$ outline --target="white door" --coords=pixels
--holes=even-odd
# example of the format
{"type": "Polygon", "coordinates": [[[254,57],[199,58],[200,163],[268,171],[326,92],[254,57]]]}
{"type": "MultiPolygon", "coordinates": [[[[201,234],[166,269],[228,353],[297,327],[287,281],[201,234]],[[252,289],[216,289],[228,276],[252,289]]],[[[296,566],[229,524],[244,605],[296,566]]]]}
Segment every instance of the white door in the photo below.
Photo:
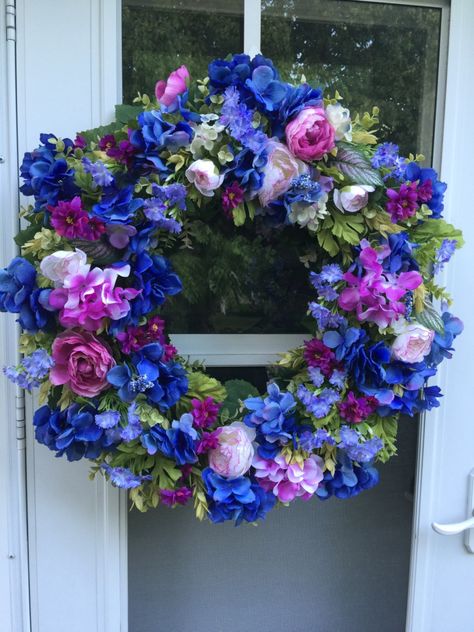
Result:
{"type": "MultiPolygon", "coordinates": [[[[474,224],[470,207],[469,184],[471,176],[470,156],[473,137],[470,106],[474,100],[473,41],[474,5],[470,0],[436,1],[392,1],[379,4],[364,1],[365,19],[373,29],[383,28],[379,14],[385,5],[419,6],[421,11],[438,12],[439,24],[435,33],[426,33],[439,66],[438,83],[433,85],[425,68],[419,70],[426,97],[421,104],[417,135],[429,154],[431,127],[435,128],[434,160],[449,186],[446,204],[448,217],[464,229],[468,246],[455,257],[448,282],[455,300],[456,311],[467,325],[453,360],[445,368],[441,384],[445,393],[441,408],[426,416],[421,425],[406,630],[413,632],[468,632],[473,629],[469,603],[474,587],[474,556],[464,547],[462,536],[443,537],[432,531],[431,522],[455,523],[466,518],[468,472],[474,467],[474,426],[470,419],[470,362],[474,341],[474,288],[468,271],[474,269],[474,251],[468,245],[474,240],[474,224]]],[[[23,583],[23,605],[31,603],[31,629],[35,632],[114,632],[127,630],[126,506],[116,490],[87,480],[87,465],[63,463],[33,441],[30,423],[28,419],[27,461],[30,595],[23,583]]],[[[121,95],[121,2],[114,0],[90,0],[78,3],[73,0],[16,0],[18,138],[20,155],[35,146],[40,130],[64,135],[105,122],[121,95]]],[[[243,39],[249,53],[272,46],[270,26],[282,18],[289,19],[301,29],[294,37],[303,37],[317,17],[331,28],[330,4],[340,20],[349,19],[359,2],[247,1],[243,2],[200,2],[210,10],[221,5],[233,6],[234,13],[245,8],[243,39]]],[[[10,259],[14,212],[11,194],[3,207],[8,209],[1,245],[2,266],[10,259]]],[[[9,555],[21,557],[21,536],[11,543],[0,524],[3,570],[9,555]]],[[[13,410],[11,390],[4,393],[0,425],[11,429],[13,410]]],[[[1,320],[2,352],[11,362],[11,326],[1,320]]],[[[124,10],[134,5],[168,8],[176,3],[160,0],[124,2],[124,10]]],[[[10,490],[11,505],[19,519],[15,527],[20,535],[22,507],[10,490]]],[[[18,594],[18,582],[14,575],[1,575],[18,594]]],[[[13,624],[7,629],[29,631],[27,616],[20,625],[13,624]]],[[[9,608],[19,622],[20,600],[9,608]]],[[[14,482],[21,482],[21,468],[12,469],[14,482]]],[[[10,441],[10,452],[16,449],[14,434],[10,441]]],[[[174,39],[177,52],[181,46],[179,36],[174,39]]],[[[10,159],[14,158],[14,147],[8,147],[10,159]]],[[[420,62],[407,58],[407,66],[420,62]]],[[[9,82],[10,97],[15,83],[9,82]]],[[[7,181],[12,185],[12,170],[7,181]]]]}

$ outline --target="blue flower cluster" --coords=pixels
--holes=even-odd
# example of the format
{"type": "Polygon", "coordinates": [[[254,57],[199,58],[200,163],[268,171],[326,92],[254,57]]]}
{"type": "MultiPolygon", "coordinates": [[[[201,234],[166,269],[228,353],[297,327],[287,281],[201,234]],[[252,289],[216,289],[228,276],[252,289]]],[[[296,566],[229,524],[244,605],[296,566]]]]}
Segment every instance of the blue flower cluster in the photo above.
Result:
{"type": "Polygon", "coordinates": [[[28,356],[25,356],[18,367],[10,366],[3,368],[4,373],[10,380],[21,388],[31,391],[31,389],[39,387],[41,382],[48,374],[50,369],[55,364],[45,349],[38,349],[28,356]]]}
{"type": "Polygon", "coordinates": [[[234,479],[227,479],[213,472],[209,467],[202,471],[202,477],[208,502],[210,520],[214,523],[219,523],[229,520],[234,520],[237,527],[243,520],[252,523],[259,519],[263,519],[266,514],[276,505],[276,498],[274,494],[266,491],[256,482],[247,477],[242,476],[234,479]]]}
{"type": "Polygon", "coordinates": [[[350,498],[377,485],[379,480],[379,474],[376,468],[369,463],[363,463],[356,465],[341,451],[338,455],[338,461],[334,476],[328,471],[324,472],[324,477],[315,494],[322,500],[326,500],[332,496],[342,499],[350,498]]]}
{"type": "Polygon", "coordinates": [[[33,422],[35,429],[35,437],[37,441],[56,453],[57,458],[65,454],[69,461],[75,461],[84,457],[91,459],[97,458],[103,450],[109,450],[121,440],[116,429],[103,429],[95,421],[96,410],[92,401],[91,404],[84,406],[75,403],[62,412],[59,408],[52,409],[45,404],[35,412],[33,422]]]}
{"type": "Polygon", "coordinates": [[[172,406],[187,392],[188,382],[185,369],[181,364],[170,361],[163,363],[163,347],[158,343],[150,343],[132,355],[131,362],[132,368],[127,364],[118,365],[109,370],[107,377],[108,382],[118,389],[118,395],[124,401],[129,403],[133,401],[139,393],[144,393],[150,404],[154,404],[164,411],[172,406]]]}
{"type": "Polygon", "coordinates": [[[264,398],[260,397],[247,398],[244,402],[246,409],[250,411],[244,418],[244,424],[256,430],[256,440],[259,445],[258,452],[262,458],[271,458],[279,452],[281,445],[286,443],[292,438],[295,431],[296,424],[294,415],[296,402],[292,394],[288,392],[282,393],[276,383],[269,383],[267,388],[268,396],[264,398]]]}
{"type": "Polygon", "coordinates": [[[0,311],[19,314],[18,322],[24,330],[35,334],[38,330],[49,331],[53,325],[54,321],[52,311],[48,304],[49,289],[39,289],[36,284],[36,269],[29,261],[21,257],[15,257],[5,270],[0,270],[0,311]]]}
{"type": "MultiPolygon", "coordinates": [[[[47,207],[56,205],[58,200],[71,199],[77,194],[78,190],[74,182],[74,171],[69,168],[65,158],[57,158],[56,142],[50,142],[59,140],[52,134],[40,134],[41,145],[32,152],[27,152],[24,156],[20,169],[20,174],[24,184],[19,189],[25,196],[35,196],[35,211],[45,211],[47,207]]],[[[72,149],[74,143],[68,138],[62,140],[66,151],[72,149]]]]}

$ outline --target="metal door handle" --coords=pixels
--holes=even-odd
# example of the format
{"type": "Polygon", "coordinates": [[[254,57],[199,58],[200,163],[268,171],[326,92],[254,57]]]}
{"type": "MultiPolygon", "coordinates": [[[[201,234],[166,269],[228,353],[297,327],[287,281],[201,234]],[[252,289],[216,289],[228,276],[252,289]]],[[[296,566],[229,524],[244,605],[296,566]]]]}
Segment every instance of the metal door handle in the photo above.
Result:
{"type": "Polygon", "coordinates": [[[444,524],[436,522],[432,522],[432,527],[438,534],[445,535],[455,535],[464,532],[464,543],[466,550],[470,553],[474,553],[474,469],[469,473],[468,482],[467,515],[467,519],[458,523],[444,524]]]}
{"type": "Polygon", "coordinates": [[[448,524],[442,524],[435,522],[432,523],[432,528],[438,533],[442,535],[455,535],[460,533],[466,530],[474,528],[474,516],[461,522],[448,524]]]}

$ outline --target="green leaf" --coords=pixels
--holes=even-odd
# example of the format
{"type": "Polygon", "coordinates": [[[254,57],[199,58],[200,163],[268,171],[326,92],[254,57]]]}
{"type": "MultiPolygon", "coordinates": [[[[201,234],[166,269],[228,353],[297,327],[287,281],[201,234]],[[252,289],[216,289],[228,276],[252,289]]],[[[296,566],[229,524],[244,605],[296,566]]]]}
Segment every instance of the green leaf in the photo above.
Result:
{"type": "Polygon", "coordinates": [[[35,224],[30,224],[29,226],[19,232],[14,238],[15,243],[20,247],[24,246],[27,242],[34,238],[36,233],[41,230],[41,225],[35,224]]]}
{"type": "Polygon", "coordinates": [[[425,303],[425,307],[421,312],[417,314],[416,319],[420,324],[438,333],[443,334],[445,330],[444,323],[440,315],[430,303],[425,303]]]}
{"type": "Polygon", "coordinates": [[[441,240],[447,239],[456,240],[457,242],[456,248],[460,248],[464,245],[464,241],[462,231],[456,228],[442,219],[434,219],[428,218],[414,228],[411,233],[415,241],[419,243],[428,242],[434,239],[441,240]]]}
{"type": "Polygon", "coordinates": [[[333,210],[331,212],[334,222],[332,232],[334,236],[352,245],[358,245],[360,242],[360,236],[365,230],[363,214],[342,214],[341,212],[333,210]]]}
{"type": "Polygon", "coordinates": [[[329,165],[337,167],[343,174],[355,184],[378,186],[383,186],[383,180],[379,172],[371,167],[370,163],[358,149],[351,145],[339,143],[338,150],[336,158],[329,161],[329,165]]]}
{"type": "Polygon", "coordinates": [[[143,107],[138,105],[119,104],[115,106],[115,114],[117,122],[122,125],[126,125],[130,121],[136,119],[139,114],[143,112],[143,107]]]}
{"type": "Polygon", "coordinates": [[[339,247],[332,235],[331,231],[326,229],[322,229],[317,233],[317,237],[319,245],[332,257],[336,256],[339,251],[339,247]]]}
{"type": "Polygon", "coordinates": [[[189,374],[188,379],[188,387],[187,398],[196,398],[203,399],[206,397],[212,397],[217,402],[222,402],[226,397],[226,390],[222,384],[217,380],[201,372],[197,371],[189,374]]]}
{"type": "Polygon", "coordinates": [[[224,385],[227,392],[227,396],[222,405],[222,412],[226,411],[227,417],[235,417],[240,410],[241,402],[248,397],[258,396],[259,394],[258,390],[250,383],[244,380],[235,379],[226,381],[224,385]]]}

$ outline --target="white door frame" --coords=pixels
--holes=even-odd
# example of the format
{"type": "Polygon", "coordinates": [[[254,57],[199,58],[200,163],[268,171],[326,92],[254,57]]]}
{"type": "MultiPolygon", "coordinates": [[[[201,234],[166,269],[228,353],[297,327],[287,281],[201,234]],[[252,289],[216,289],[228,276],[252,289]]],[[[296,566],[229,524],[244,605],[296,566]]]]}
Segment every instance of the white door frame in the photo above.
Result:
{"type": "MultiPolygon", "coordinates": [[[[449,27],[449,51],[447,61],[447,91],[443,118],[442,107],[438,108],[437,129],[444,128],[442,152],[435,157],[435,163],[441,161],[441,176],[450,183],[446,201],[447,215],[460,226],[468,213],[462,193],[471,180],[469,146],[460,142],[472,127],[468,112],[474,97],[474,64],[465,65],[466,60],[474,60],[474,41],[471,30],[474,20],[474,3],[469,0],[452,0],[449,27]]],[[[2,610],[10,616],[12,630],[26,632],[30,631],[28,577],[26,559],[26,521],[24,473],[24,439],[17,437],[11,420],[16,418],[15,391],[5,380],[0,380],[1,429],[8,440],[0,443],[0,484],[7,500],[8,520],[0,512],[0,541],[2,556],[0,563],[0,599],[13,595],[2,610]]],[[[430,560],[438,541],[430,526],[432,521],[441,517],[433,514],[439,504],[436,466],[443,447],[443,435],[451,415],[458,413],[452,400],[446,399],[440,408],[428,414],[421,423],[407,625],[407,632],[430,632],[426,626],[427,616],[433,602],[433,578],[430,572],[430,560]]],[[[90,571],[97,585],[97,632],[127,632],[126,503],[120,502],[118,492],[101,482],[90,484],[95,490],[94,532],[96,539],[96,566],[90,571]]],[[[96,90],[91,106],[93,124],[104,123],[110,116],[113,105],[121,100],[120,29],[121,2],[117,0],[84,0],[91,15],[91,80],[96,90]]],[[[12,238],[17,229],[17,158],[15,128],[16,119],[15,98],[14,40],[0,43],[0,59],[8,59],[7,75],[1,77],[0,104],[0,141],[7,145],[0,148],[10,158],[7,165],[0,164],[0,186],[10,212],[4,213],[0,243],[2,262],[15,255],[12,238]]],[[[27,69],[31,53],[27,54],[27,31],[22,21],[30,7],[29,0],[16,0],[19,19],[17,59],[19,142],[21,152],[27,148],[28,82],[27,69]]],[[[245,0],[245,45],[248,52],[255,53],[260,47],[258,29],[260,0],[245,0]]],[[[13,319],[4,315],[0,320],[0,347],[2,364],[16,362],[16,338],[12,335],[13,319]]],[[[30,540],[31,630],[40,630],[36,618],[39,612],[35,541],[30,540]]],[[[34,475],[35,471],[35,449],[31,429],[28,429],[29,470],[30,474],[28,518],[30,525],[30,536],[35,533],[34,475]]],[[[14,9],[14,0],[0,0],[0,29],[3,36],[7,6],[14,9]]],[[[445,7],[447,3],[432,1],[387,0],[404,4],[445,7]]],[[[440,374],[441,385],[449,389],[448,367],[444,366],[440,374]]],[[[451,267],[450,288],[456,285],[451,267]]]]}

